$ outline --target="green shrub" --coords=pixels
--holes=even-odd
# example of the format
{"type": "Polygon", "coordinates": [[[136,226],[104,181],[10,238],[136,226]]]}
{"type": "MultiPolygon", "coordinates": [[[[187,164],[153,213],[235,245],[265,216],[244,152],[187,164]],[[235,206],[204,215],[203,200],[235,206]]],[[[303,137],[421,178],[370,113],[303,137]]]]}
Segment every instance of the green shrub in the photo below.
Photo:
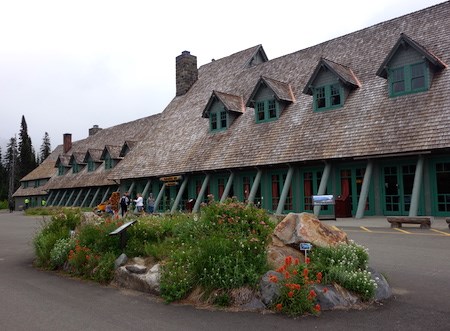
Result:
{"type": "Polygon", "coordinates": [[[51,266],[50,259],[51,261],[51,252],[54,246],[57,241],[63,238],[67,238],[68,234],[65,229],[59,229],[59,231],[42,231],[37,234],[33,240],[33,244],[36,256],[36,260],[35,262],[37,266],[46,268],[51,266]]]}
{"type": "Polygon", "coordinates": [[[9,208],[8,204],[8,200],[1,200],[0,203],[0,209],[7,209],[9,208]]]}
{"type": "Polygon", "coordinates": [[[201,214],[198,219],[186,217],[172,229],[174,238],[170,239],[175,248],[170,254],[162,270],[161,289],[162,296],[168,301],[181,299],[191,291],[194,286],[200,286],[210,291],[214,289],[231,289],[247,285],[251,287],[256,285],[261,275],[268,270],[265,248],[274,226],[270,221],[266,212],[253,206],[249,206],[229,198],[225,203],[212,202],[202,208],[201,214]]]}
{"type": "Polygon", "coordinates": [[[355,292],[359,294],[363,300],[370,300],[375,294],[377,285],[375,281],[371,279],[370,274],[367,270],[368,264],[368,252],[366,248],[353,242],[349,244],[342,244],[335,247],[326,248],[322,247],[315,247],[312,251],[311,260],[315,270],[321,270],[324,275],[324,280],[328,283],[335,282],[347,289],[355,292]]]}
{"type": "Polygon", "coordinates": [[[102,253],[111,252],[117,255],[121,254],[120,247],[120,239],[118,235],[110,236],[109,233],[111,232],[121,225],[122,225],[122,221],[115,221],[107,220],[99,224],[86,224],[80,227],[77,237],[80,246],[87,247],[97,253],[104,254],[102,253]]]}
{"type": "Polygon", "coordinates": [[[64,263],[68,260],[69,252],[75,248],[75,240],[70,238],[61,238],[56,241],[53,247],[50,252],[50,266],[55,269],[64,265],[64,263]]]}
{"type": "Polygon", "coordinates": [[[114,265],[116,258],[113,252],[108,252],[101,256],[96,267],[92,270],[92,279],[100,283],[105,283],[103,284],[109,283],[112,279],[114,275],[114,265]]]}

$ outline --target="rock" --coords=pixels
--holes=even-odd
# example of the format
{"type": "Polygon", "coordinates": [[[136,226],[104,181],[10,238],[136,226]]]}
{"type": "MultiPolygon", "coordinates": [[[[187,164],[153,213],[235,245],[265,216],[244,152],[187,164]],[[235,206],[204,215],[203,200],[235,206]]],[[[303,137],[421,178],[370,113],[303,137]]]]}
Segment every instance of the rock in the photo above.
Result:
{"type": "Polygon", "coordinates": [[[128,265],[124,267],[129,271],[129,272],[137,274],[143,274],[147,272],[147,267],[140,265],[128,265]]]}
{"type": "Polygon", "coordinates": [[[273,234],[286,245],[298,246],[302,242],[307,242],[320,247],[332,247],[342,243],[348,244],[348,239],[346,233],[340,230],[336,230],[318,220],[317,217],[309,213],[289,213],[276,227],[273,234]]]}
{"type": "Polygon", "coordinates": [[[126,266],[121,266],[116,270],[115,275],[113,282],[117,286],[154,294],[159,295],[160,293],[160,272],[159,265],[155,265],[149,270],[145,273],[136,273],[130,272],[126,266]]]}
{"type": "Polygon", "coordinates": [[[117,269],[122,266],[126,264],[128,260],[128,256],[127,258],[126,254],[122,253],[115,261],[115,269],[117,269]]]}
{"type": "Polygon", "coordinates": [[[245,310],[250,310],[255,311],[262,310],[266,309],[266,305],[262,302],[262,300],[255,297],[251,299],[250,302],[240,305],[238,307],[245,310]]]}
{"type": "Polygon", "coordinates": [[[327,285],[315,284],[313,288],[317,295],[316,300],[320,305],[322,310],[329,310],[343,308],[348,308],[360,302],[359,298],[344,288],[336,284],[331,285],[327,285]],[[324,292],[324,288],[327,288],[326,292],[324,292]]]}
{"type": "Polygon", "coordinates": [[[279,239],[276,236],[272,235],[271,243],[267,247],[267,260],[269,264],[272,268],[276,269],[283,265],[287,256],[292,256],[293,259],[298,258],[300,262],[304,262],[304,254],[299,250],[289,246],[287,246],[279,239]]]}
{"type": "Polygon", "coordinates": [[[376,282],[377,286],[374,299],[376,301],[380,301],[386,299],[388,299],[392,294],[391,288],[383,275],[377,271],[369,267],[368,270],[371,274],[371,278],[376,282]]]}
{"type": "Polygon", "coordinates": [[[279,279],[283,278],[283,274],[273,271],[268,271],[261,279],[259,285],[262,303],[269,307],[273,304],[278,297],[280,292],[280,285],[277,283],[271,282],[269,276],[275,276],[279,279]]]}

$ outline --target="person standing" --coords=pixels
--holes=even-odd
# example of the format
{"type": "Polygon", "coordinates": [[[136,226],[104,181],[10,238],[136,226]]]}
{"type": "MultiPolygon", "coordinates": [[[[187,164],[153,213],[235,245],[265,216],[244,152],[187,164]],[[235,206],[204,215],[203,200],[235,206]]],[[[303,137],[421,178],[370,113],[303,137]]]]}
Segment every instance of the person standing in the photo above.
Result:
{"type": "Polygon", "coordinates": [[[141,193],[138,193],[137,195],[137,199],[133,200],[136,205],[137,211],[137,212],[141,213],[143,210],[143,198],[141,193]]]}
{"type": "Polygon", "coordinates": [[[128,196],[128,192],[125,192],[120,201],[121,213],[123,219],[127,213],[129,203],[130,205],[130,200],[128,196]]]}
{"type": "Polygon", "coordinates": [[[24,201],[25,205],[25,209],[28,209],[30,200],[27,198],[26,197],[24,201]]]}
{"type": "Polygon", "coordinates": [[[148,198],[147,201],[147,205],[148,213],[150,213],[150,214],[154,212],[155,199],[154,198],[152,193],[150,193],[148,198]]]}
{"type": "Polygon", "coordinates": [[[15,209],[15,203],[13,199],[11,199],[13,198],[9,199],[9,210],[11,214],[15,209]]]}

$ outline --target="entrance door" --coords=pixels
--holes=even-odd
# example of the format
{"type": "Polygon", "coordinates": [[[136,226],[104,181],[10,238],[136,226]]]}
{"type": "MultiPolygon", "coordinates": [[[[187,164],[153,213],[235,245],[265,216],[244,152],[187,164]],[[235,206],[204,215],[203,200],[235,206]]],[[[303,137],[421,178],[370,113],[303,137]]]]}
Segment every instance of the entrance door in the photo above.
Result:
{"type": "Polygon", "coordinates": [[[383,187],[384,197],[384,211],[385,215],[399,215],[404,216],[408,215],[410,207],[413,186],[415,173],[416,164],[407,164],[409,165],[389,166],[383,167],[383,173],[384,183],[383,187]]]}
{"type": "MultiPolygon", "coordinates": [[[[317,194],[320,184],[323,172],[324,171],[315,169],[302,172],[303,188],[302,210],[308,212],[314,212],[314,207],[312,199],[312,196],[317,194]]],[[[331,205],[321,205],[321,215],[334,214],[334,207],[331,205]]],[[[326,190],[324,194],[329,194],[330,190],[330,186],[328,182],[326,190]]]]}

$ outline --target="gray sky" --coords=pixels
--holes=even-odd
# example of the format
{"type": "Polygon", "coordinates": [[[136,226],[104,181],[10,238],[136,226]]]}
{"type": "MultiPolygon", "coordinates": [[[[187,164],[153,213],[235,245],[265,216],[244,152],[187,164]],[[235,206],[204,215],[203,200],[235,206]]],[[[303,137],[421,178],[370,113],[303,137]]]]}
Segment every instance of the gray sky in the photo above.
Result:
{"type": "Polygon", "coordinates": [[[21,116],[25,116],[34,148],[38,153],[45,132],[49,133],[53,149],[62,142],[63,133],[72,133],[73,140],[84,139],[88,134],[88,129],[95,124],[105,128],[161,112],[175,95],[175,57],[187,50],[197,57],[198,66],[262,43],[269,60],[375,24],[393,18],[443,2],[443,0],[331,0],[313,1],[287,0],[268,1],[238,0],[217,1],[193,0],[188,1],[112,0],[0,0],[0,145],[4,156],[7,141],[20,131],[21,116]]]}

